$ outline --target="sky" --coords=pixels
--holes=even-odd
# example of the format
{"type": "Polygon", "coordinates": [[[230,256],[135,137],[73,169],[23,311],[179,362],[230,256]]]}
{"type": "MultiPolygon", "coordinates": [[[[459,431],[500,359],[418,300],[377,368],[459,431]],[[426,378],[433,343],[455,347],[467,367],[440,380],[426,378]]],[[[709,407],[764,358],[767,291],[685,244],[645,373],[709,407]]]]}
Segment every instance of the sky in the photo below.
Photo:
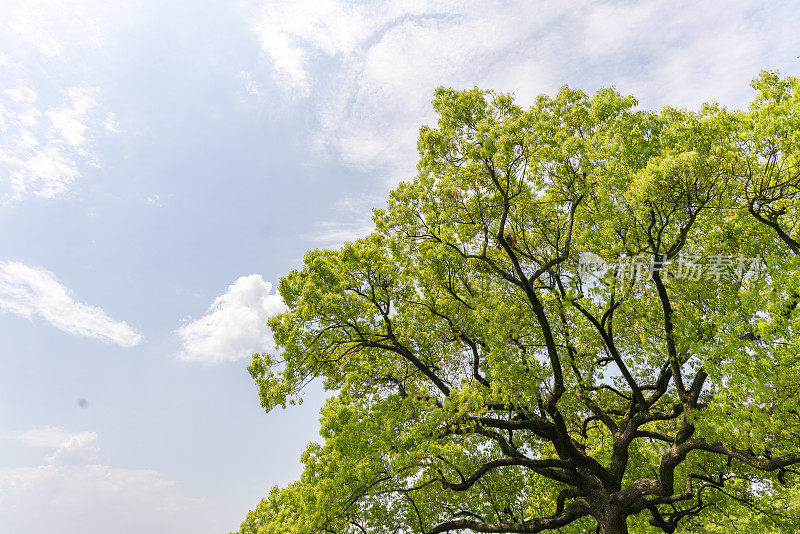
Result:
{"type": "Polygon", "coordinates": [[[0,530],[17,534],[174,533],[212,534],[233,531],[271,486],[289,483],[301,474],[300,452],[317,437],[321,387],[312,385],[303,405],[264,413],[246,368],[254,352],[276,351],[265,320],[285,308],[274,287],[313,248],[334,247],[370,232],[370,213],[397,183],[414,177],[418,128],[435,122],[431,101],[435,87],[482,88],[514,93],[523,107],[566,84],[590,93],[607,85],[637,97],[643,109],[671,105],[692,109],[709,100],[733,108],[746,106],[753,93],[748,84],[763,68],[800,76],[799,1],[703,1],[349,2],[330,0],[245,2],[0,0],[0,530]]]}

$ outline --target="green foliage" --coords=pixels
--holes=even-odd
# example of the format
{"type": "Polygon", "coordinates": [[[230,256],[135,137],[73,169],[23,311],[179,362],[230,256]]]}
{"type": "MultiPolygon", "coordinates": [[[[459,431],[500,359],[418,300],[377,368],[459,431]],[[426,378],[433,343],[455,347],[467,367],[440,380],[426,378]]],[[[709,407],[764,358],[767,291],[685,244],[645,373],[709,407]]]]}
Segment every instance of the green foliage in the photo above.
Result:
{"type": "Polygon", "coordinates": [[[318,378],[332,395],[322,410],[321,442],[305,450],[303,478],[283,489],[274,488],[242,524],[240,534],[303,533],[558,532],[717,532],[747,529],[776,533],[800,530],[800,482],[793,467],[800,461],[800,324],[800,80],[765,72],[752,83],[757,95],[747,111],[731,111],[711,103],[698,110],[638,110],[636,100],[605,88],[590,96],[564,86],[554,97],[541,96],[526,111],[509,96],[478,90],[437,89],[434,102],[439,124],[420,129],[418,177],[394,189],[385,210],[375,212],[375,232],[338,250],[313,250],[279,285],[289,310],[269,320],[281,356],[255,355],[250,369],[266,411],[302,400],[303,386],[318,378]],[[588,279],[579,259],[587,251],[617,266],[588,279]]]}

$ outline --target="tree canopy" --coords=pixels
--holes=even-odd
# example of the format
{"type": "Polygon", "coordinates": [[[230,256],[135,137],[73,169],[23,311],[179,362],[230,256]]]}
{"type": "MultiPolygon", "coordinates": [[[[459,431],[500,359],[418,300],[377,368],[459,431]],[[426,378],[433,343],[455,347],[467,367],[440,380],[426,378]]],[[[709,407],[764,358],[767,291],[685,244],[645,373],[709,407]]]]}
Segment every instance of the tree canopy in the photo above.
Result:
{"type": "Polygon", "coordinates": [[[301,480],[271,491],[242,523],[240,534],[511,532],[721,532],[744,524],[764,532],[796,532],[800,527],[800,337],[800,80],[765,71],[751,83],[756,95],[747,110],[728,110],[712,102],[695,111],[675,108],[640,110],[636,100],[609,87],[590,95],[567,87],[523,110],[510,95],[480,90],[437,89],[433,102],[439,124],[420,129],[418,176],[392,190],[385,209],[374,211],[375,232],[336,250],[314,250],[279,285],[289,311],[269,319],[280,355],[256,354],[249,368],[266,411],[301,400],[304,386],[319,378],[330,395],[321,411],[321,442],[307,446],[301,480]]]}

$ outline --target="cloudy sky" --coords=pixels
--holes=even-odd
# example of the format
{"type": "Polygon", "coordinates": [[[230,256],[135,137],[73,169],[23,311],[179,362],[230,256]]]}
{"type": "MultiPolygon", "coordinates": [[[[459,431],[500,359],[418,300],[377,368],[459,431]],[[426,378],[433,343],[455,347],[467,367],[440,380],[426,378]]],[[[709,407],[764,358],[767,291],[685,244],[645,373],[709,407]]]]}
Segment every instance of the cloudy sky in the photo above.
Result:
{"type": "Polygon", "coordinates": [[[739,108],[750,99],[749,81],[763,68],[800,76],[800,40],[796,31],[800,1],[480,2],[411,1],[356,3],[329,0],[250,2],[139,1],[135,2],[0,0],[0,523],[11,533],[220,533],[233,530],[271,485],[288,483],[300,473],[299,452],[317,436],[318,389],[304,406],[264,414],[245,368],[252,353],[274,349],[264,320],[284,307],[274,288],[281,276],[299,265],[306,249],[335,246],[369,231],[369,215],[395,183],[414,176],[417,128],[432,121],[431,98],[435,86],[478,87],[514,92],[522,105],[567,83],[590,92],[608,84],[638,97],[643,108],[671,104],[693,108],[708,100],[739,108]]]}

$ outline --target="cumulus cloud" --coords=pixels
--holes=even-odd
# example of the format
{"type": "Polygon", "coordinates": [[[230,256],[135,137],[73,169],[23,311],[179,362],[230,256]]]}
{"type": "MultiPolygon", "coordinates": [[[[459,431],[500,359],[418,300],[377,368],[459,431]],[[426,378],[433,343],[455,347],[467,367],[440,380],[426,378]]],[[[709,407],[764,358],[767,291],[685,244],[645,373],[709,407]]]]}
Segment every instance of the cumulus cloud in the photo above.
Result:
{"type": "Polygon", "coordinates": [[[204,503],[199,499],[186,497],[178,491],[176,483],[155,470],[124,468],[95,463],[97,434],[93,432],[68,432],[61,427],[45,427],[14,433],[10,437],[27,446],[50,449],[54,451],[39,465],[0,468],[0,524],[16,532],[30,532],[63,531],[136,533],[141,532],[173,532],[182,528],[176,512],[198,509],[204,503]]]}
{"type": "Polygon", "coordinates": [[[19,262],[0,262],[0,310],[20,315],[29,319],[37,316],[45,320],[60,330],[73,334],[109,341],[125,347],[136,346],[143,337],[125,322],[112,320],[101,308],[73,301],[68,289],[58,282],[53,273],[41,268],[28,266],[19,262]]]}
{"type": "Polygon", "coordinates": [[[274,293],[272,284],[264,281],[260,274],[240,277],[228,287],[227,292],[216,298],[204,316],[176,330],[182,342],[182,351],[178,354],[179,359],[209,364],[240,360],[258,352],[274,349],[274,343],[266,323],[267,318],[285,310],[285,306],[279,294],[274,293]]]}
{"type": "Polygon", "coordinates": [[[646,106],[669,105],[694,106],[706,100],[720,100],[723,104],[737,106],[749,99],[748,81],[762,68],[782,67],[797,73],[796,53],[800,40],[793,28],[794,2],[773,2],[768,10],[743,0],[730,0],[699,3],[691,1],[617,2],[572,1],[459,3],[446,1],[352,2],[341,0],[316,0],[308,2],[281,0],[265,6],[254,28],[265,54],[274,67],[275,79],[296,95],[307,98],[316,107],[319,126],[316,131],[318,145],[357,169],[381,171],[393,182],[413,176],[416,161],[415,142],[419,125],[433,121],[430,102],[434,88],[442,84],[462,88],[475,86],[515,92],[521,102],[530,102],[540,92],[552,93],[565,83],[588,90],[614,84],[622,91],[634,93],[646,106]]]}

